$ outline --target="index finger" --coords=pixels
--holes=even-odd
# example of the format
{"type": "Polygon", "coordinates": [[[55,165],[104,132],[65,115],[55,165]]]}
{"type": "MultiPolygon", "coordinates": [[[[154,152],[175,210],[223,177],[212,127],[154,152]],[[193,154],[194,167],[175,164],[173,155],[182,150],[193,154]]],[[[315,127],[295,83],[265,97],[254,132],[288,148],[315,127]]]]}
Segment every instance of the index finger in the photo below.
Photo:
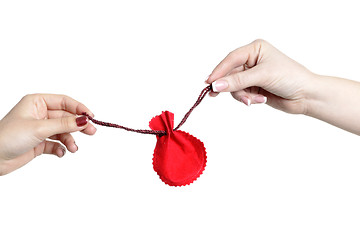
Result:
{"type": "Polygon", "coordinates": [[[236,49],[228,54],[214,69],[209,77],[206,82],[210,84],[216,80],[225,76],[232,71],[232,70],[245,64],[249,67],[254,67],[257,63],[261,47],[261,40],[257,40],[242,47],[236,49]]]}
{"type": "Polygon", "coordinates": [[[83,104],[66,95],[48,94],[41,94],[41,98],[43,99],[47,106],[48,110],[61,110],[72,113],[73,114],[81,115],[85,112],[89,114],[90,116],[94,116],[94,114],[83,104]]]}

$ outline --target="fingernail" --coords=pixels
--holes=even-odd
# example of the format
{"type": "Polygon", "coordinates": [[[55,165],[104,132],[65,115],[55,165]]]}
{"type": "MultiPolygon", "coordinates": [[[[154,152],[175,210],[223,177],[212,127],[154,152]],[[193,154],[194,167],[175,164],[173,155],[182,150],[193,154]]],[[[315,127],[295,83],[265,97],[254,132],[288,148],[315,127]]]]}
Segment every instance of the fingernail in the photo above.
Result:
{"type": "Polygon", "coordinates": [[[210,75],[209,74],[206,78],[205,82],[206,84],[209,79],[210,75]]]}
{"type": "Polygon", "coordinates": [[[81,116],[81,117],[76,118],[76,123],[78,127],[81,127],[87,124],[88,120],[89,119],[85,116],[81,116]]]}
{"type": "Polygon", "coordinates": [[[248,98],[244,96],[240,98],[241,102],[243,102],[245,105],[250,106],[251,103],[249,98],[248,98]]]}
{"type": "Polygon", "coordinates": [[[212,83],[212,88],[214,92],[220,92],[224,90],[228,87],[228,85],[227,81],[223,80],[218,80],[212,83]]]}
{"type": "Polygon", "coordinates": [[[253,99],[255,103],[261,103],[265,104],[267,101],[267,97],[263,96],[255,96],[257,97],[253,97],[255,98],[253,99]]]}
{"type": "Polygon", "coordinates": [[[215,97],[219,94],[212,91],[210,93],[209,91],[209,96],[211,97],[215,97]]]}
{"type": "Polygon", "coordinates": [[[78,151],[78,147],[76,143],[74,141],[74,144],[76,148],[75,152],[76,151],[78,151]]]}
{"type": "Polygon", "coordinates": [[[60,158],[64,156],[66,152],[67,151],[63,148],[59,147],[59,148],[61,151],[61,153],[57,156],[60,158]]]}

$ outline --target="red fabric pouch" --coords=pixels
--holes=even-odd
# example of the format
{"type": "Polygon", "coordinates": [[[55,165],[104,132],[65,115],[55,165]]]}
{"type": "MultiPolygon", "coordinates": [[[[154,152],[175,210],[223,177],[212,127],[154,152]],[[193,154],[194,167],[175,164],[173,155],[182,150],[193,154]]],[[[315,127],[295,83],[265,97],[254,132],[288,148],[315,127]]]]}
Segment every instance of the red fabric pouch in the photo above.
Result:
{"type": "Polygon", "coordinates": [[[171,186],[183,186],[191,183],[201,175],[206,165],[206,151],[203,143],[198,139],[186,132],[179,130],[174,131],[174,114],[165,110],[162,114],[155,117],[149,123],[150,128],[154,130],[166,131],[166,135],[158,136],[153,158],[153,165],[154,169],[157,173],[162,181],[171,186]]]}

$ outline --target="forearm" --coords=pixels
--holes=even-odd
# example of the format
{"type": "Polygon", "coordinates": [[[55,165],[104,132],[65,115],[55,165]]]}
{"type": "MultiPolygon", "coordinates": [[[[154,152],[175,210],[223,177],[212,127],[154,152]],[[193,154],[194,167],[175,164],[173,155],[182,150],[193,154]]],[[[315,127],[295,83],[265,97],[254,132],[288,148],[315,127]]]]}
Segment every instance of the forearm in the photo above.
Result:
{"type": "Polygon", "coordinates": [[[333,77],[315,75],[312,86],[308,89],[307,100],[308,101],[306,114],[313,117],[321,120],[355,134],[360,135],[360,83],[355,81],[333,77]]]}

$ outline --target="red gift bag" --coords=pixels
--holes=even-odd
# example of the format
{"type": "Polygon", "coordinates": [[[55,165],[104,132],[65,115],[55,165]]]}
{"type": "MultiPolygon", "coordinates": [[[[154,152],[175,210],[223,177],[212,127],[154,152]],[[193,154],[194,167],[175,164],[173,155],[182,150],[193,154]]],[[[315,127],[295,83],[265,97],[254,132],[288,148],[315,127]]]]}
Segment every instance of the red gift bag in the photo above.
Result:
{"type": "Polygon", "coordinates": [[[150,128],[154,130],[165,131],[166,135],[158,136],[153,158],[153,165],[154,169],[157,173],[162,181],[171,186],[183,186],[191,183],[201,175],[206,165],[206,151],[203,143],[198,139],[186,132],[179,130],[174,130],[174,114],[165,110],[162,114],[155,117],[149,123],[150,128]]]}

